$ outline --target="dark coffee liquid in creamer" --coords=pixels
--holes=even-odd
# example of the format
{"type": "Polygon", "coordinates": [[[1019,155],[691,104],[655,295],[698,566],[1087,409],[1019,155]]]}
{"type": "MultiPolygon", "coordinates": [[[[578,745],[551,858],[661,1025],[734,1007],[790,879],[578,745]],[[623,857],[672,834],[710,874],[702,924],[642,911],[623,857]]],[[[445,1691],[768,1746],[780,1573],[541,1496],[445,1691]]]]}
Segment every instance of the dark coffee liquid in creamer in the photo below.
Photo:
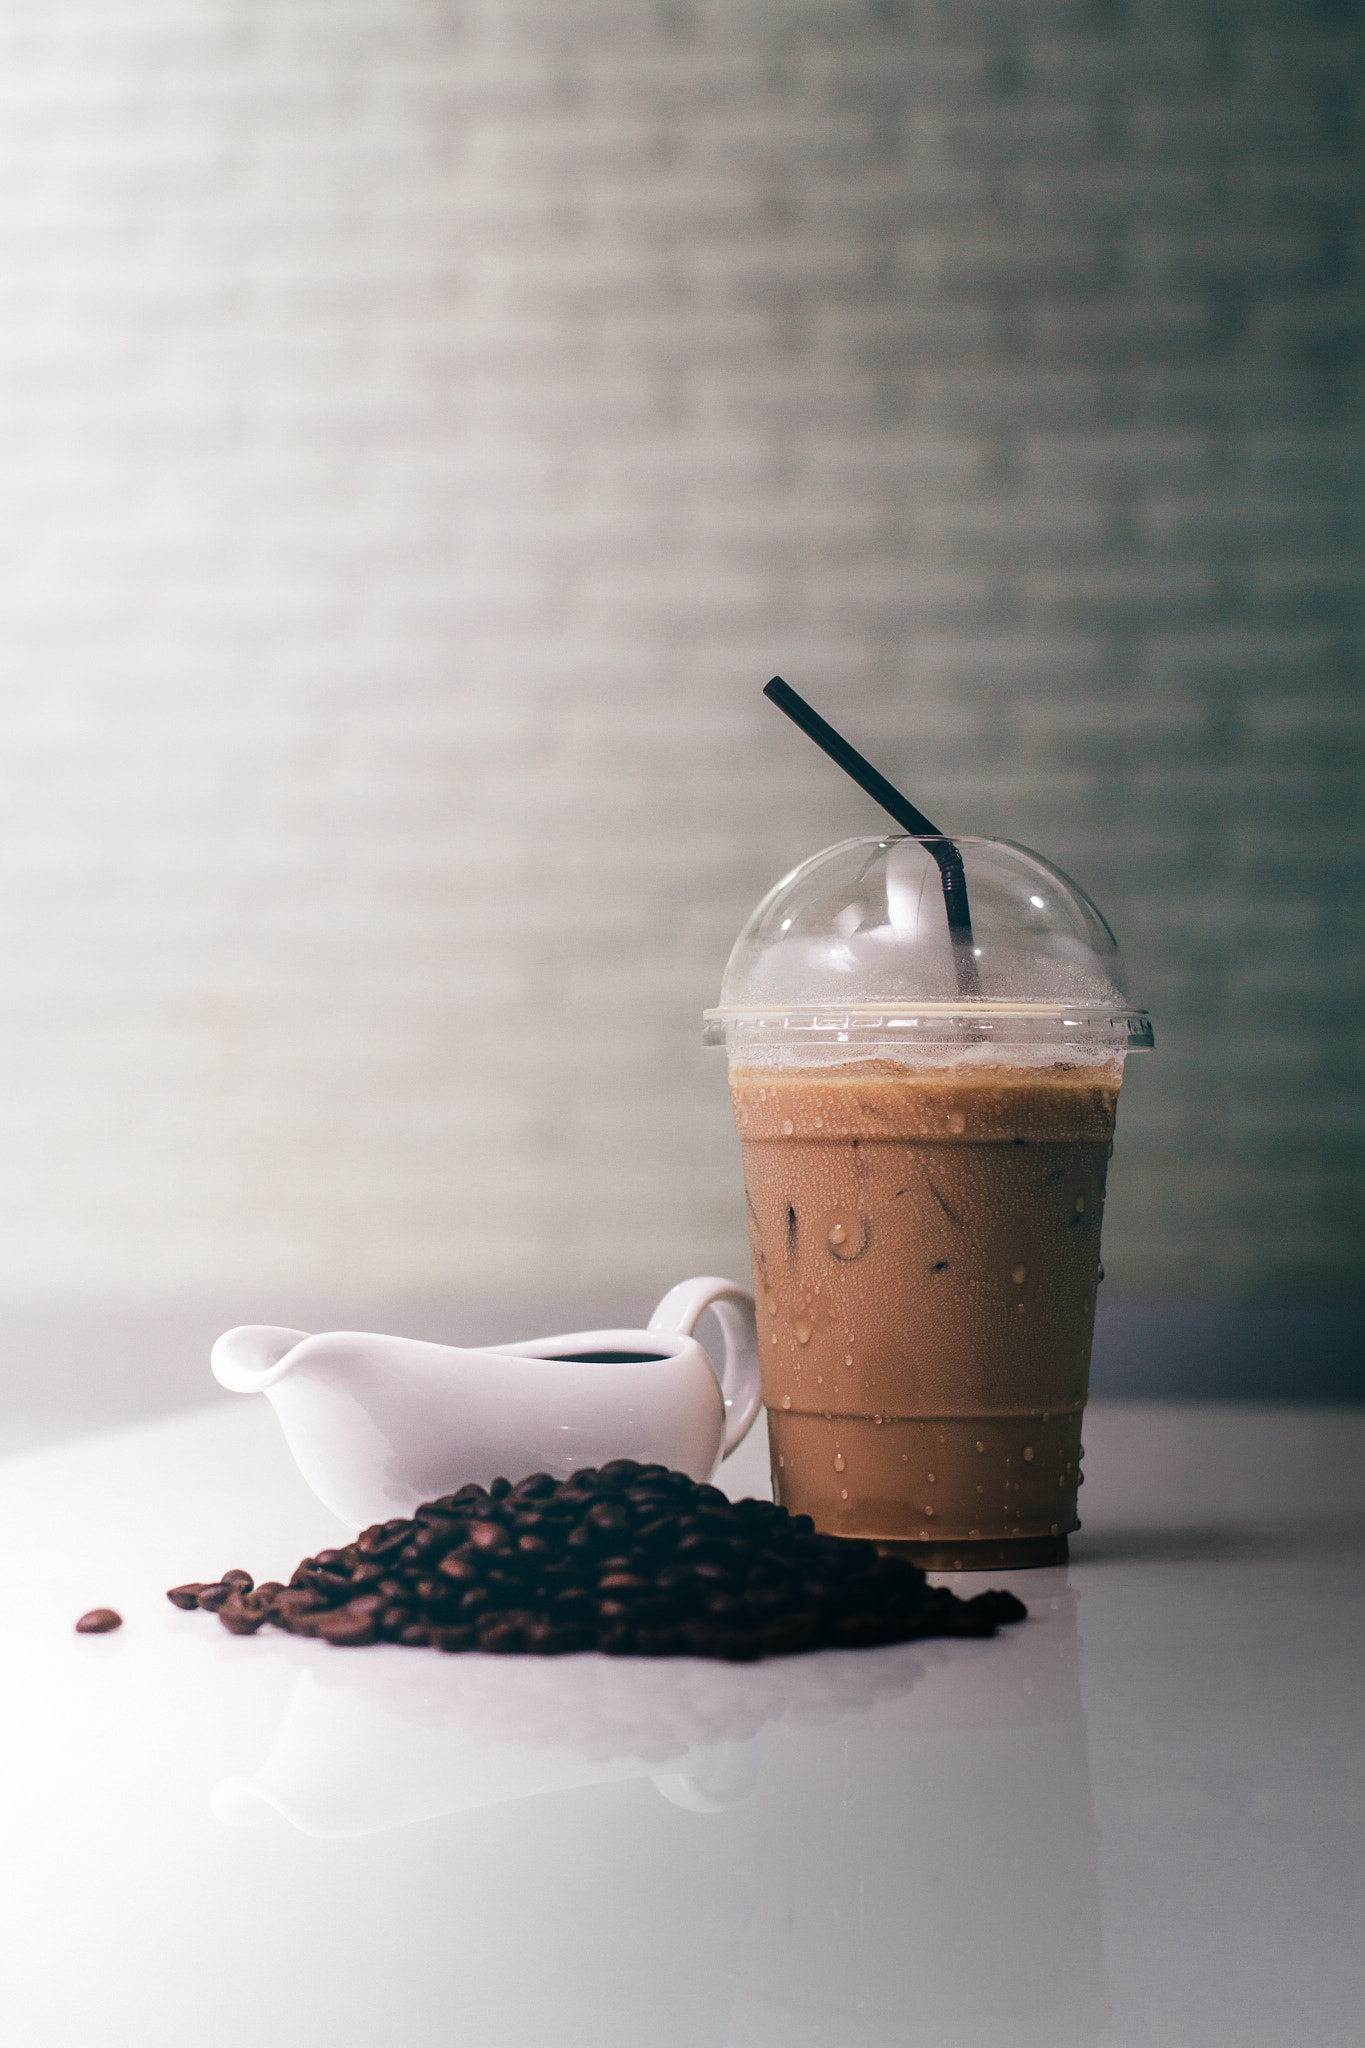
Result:
{"type": "Polygon", "coordinates": [[[830,1532],[931,1546],[940,1563],[1003,1561],[1043,1561],[1077,1523],[1081,1412],[1086,1398],[1105,1183],[1120,1075],[1118,1066],[920,1068],[869,1059],[821,1069],[732,1071],[732,1096],[744,1160],[763,1371],[777,1499],[830,1532]]]}

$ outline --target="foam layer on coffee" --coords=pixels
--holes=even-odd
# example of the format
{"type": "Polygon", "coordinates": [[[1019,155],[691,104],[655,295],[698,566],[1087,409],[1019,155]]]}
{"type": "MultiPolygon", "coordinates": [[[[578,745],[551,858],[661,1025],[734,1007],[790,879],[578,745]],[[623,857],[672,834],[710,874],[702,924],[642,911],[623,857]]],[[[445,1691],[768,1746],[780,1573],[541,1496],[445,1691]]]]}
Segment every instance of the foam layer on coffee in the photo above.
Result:
{"type": "Polygon", "coordinates": [[[821,1068],[736,1070],[731,1085],[745,1168],[764,1378],[778,1498],[830,1530],[897,1540],[983,1540],[1063,1534],[1074,1525],[1104,1191],[1120,1074],[1118,1067],[909,1067],[898,1061],[864,1060],[821,1068]]]}
{"type": "Polygon", "coordinates": [[[994,1058],[947,1061],[941,1056],[910,1061],[881,1057],[780,1069],[735,1070],[731,1075],[732,1100],[740,1138],[827,1141],[833,1139],[1010,1142],[1038,1139],[1110,1142],[1121,1072],[1118,1062],[1097,1067],[1057,1061],[1002,1064],[994,1048],[994,1058]]]}

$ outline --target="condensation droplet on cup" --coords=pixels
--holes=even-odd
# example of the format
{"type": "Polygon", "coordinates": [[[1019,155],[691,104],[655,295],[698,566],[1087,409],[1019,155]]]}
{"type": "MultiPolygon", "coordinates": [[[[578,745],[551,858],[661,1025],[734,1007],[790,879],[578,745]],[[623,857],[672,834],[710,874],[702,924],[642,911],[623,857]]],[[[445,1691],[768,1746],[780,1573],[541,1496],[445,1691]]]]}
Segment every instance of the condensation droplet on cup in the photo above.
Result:
{"type": "Polygon", "coordinates": [[[841,1500],[847,1500],[849,1496],[846,1488],[840,1490],[840,1496],[841,1500]]]}
{"type": "Polygon", "coordinates": [[[1055,1537],[1060,1533],[1059,1525],[1053,1524],[1050,1529],[1051,1535],[1055,1537]]]}
{"type": "Polygon", "coordinates": [[[984,1452],[985,1447],[983,1441],[977,1439],[975,1447],[978,1453],[984,1452]]]}
{"type": "Polygon", "coordinates": [[[827,1234],[829,1243],[833,1246],[841,1246],[847,1241],[848,1235],[847,1226],[842,1222],[836,1221],[830,1227],[827,1234]]]}
{"type": "Polygon", "coordinates": [[[781,1128],[784,1136],[791,1136],[793,1133],[793,1122],[789,1119],[783,1121],[781,1128]]]}
{"type": "Polygon", "coordinates": [[[1028,1279],[1028,1266],[1023,1263],[1018,1263],[1011,1269],[1011,1277],[1014,1284],[1022,1286],[1028,1279]]]}
{"type": "Polygon", "coordinates": [[[1085,1199],[1083,1195],[1078,1195],[1075,1200],[1075,1211],[1078,1215],[1084,1213],[1085,1207],[1085,1199]]]}
{"type": "Polygon", "coordinates": [[[807,1322],[802,1321],[796,1324],[794,1333],[799,1344],[806,1345],[810,1340],[812,1332],[812,1326],[807,1322]]]}
{"type": "Polygon", "coordinates": [[[853,1358],[852,1354],[846,1354],[844,1363],[846,1367],[851,1367],[853,1364],[853,1358]]]}
{"type": "Polygon", "coordinates": [[[791,1399],[790,1395],[783,1395],[781,1404],[783,1409],[790,1409],[791,1405],[791,1399]]]}
{"type": "Polygon", "coordinates": [[[966,1118],[964,1113],[960,1111],[953,1111],[947,1115],[947,1127],[951,1133],[960,1134],[965,1131],[966,1123],[966,1118]]]}
{"type": "Polygon", "coordinates": [[[1025,1461],[1032,1461],[1035,1454],[1033,1445],[1025,1445],[1023,1452],[1023,1457],[1025,1461]]]}
{"type": "Polygon", "coordinates": [[[932,1484],[936,1482],[936,1475],[932,1472],[927,1473],[927,1481],[932,1484]]]}
{"type": "Polygon", "coordinates": [[[923,1511],[927,1517],[932,1517],[934,1513],[934,1509],[931,1505],[925,1504],[923,1511]]]}
{"type": "Polygon", "coordinates": [[[835,1471],[843,1472],[846,1468],[846,1460],[841,1452],[836,1452],[833,1462],[835,1471]]]}

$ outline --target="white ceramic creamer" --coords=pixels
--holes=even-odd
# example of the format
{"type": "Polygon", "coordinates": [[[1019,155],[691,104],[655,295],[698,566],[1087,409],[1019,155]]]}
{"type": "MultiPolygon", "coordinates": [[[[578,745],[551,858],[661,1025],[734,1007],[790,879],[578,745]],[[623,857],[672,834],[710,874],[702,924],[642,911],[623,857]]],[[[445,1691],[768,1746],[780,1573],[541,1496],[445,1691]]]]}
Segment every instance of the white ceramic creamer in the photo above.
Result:
{"type": "Polygon", "coordinates": [[[473,1350],[352,1330],[315,1335],[271,1326],[243,1326],[226,1332],[212,1348],[211,1367],[220,1384],[234,1392],[265,1394],[277,1412],[287,1442],[307,1482],[334,1515],[356,1527],[413,1512],[419,1504],[468,1484],[544,1471],[557,1478],[620,1457],[665,1464],[705,1482],[743,1439],[760,1409],[761,1395],[753,1297],[728,1279],[701,1277],[679,1283],[659,1303],[647,1330],[598,1329],[473,1350]],[[725,1343],[719,1369],[692,1333],[707,1309],[714,1310],[725,1343]]]}

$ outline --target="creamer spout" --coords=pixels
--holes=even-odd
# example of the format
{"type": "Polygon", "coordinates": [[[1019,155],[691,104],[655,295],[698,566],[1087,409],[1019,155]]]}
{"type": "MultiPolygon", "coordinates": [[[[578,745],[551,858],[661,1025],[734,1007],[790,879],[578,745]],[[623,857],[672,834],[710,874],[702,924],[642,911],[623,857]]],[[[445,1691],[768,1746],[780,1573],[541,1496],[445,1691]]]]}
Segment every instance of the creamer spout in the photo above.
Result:
{"type": "Polygon", "coordinates": [[[217,1339],[211,1353],[211,1368],[218,1382],[230,1391],[245,1393],[266,1392],[290,1370],[292,1352],[310,1333],[276,1326],[246,1325],[229,1330],[217,1339]]]}

